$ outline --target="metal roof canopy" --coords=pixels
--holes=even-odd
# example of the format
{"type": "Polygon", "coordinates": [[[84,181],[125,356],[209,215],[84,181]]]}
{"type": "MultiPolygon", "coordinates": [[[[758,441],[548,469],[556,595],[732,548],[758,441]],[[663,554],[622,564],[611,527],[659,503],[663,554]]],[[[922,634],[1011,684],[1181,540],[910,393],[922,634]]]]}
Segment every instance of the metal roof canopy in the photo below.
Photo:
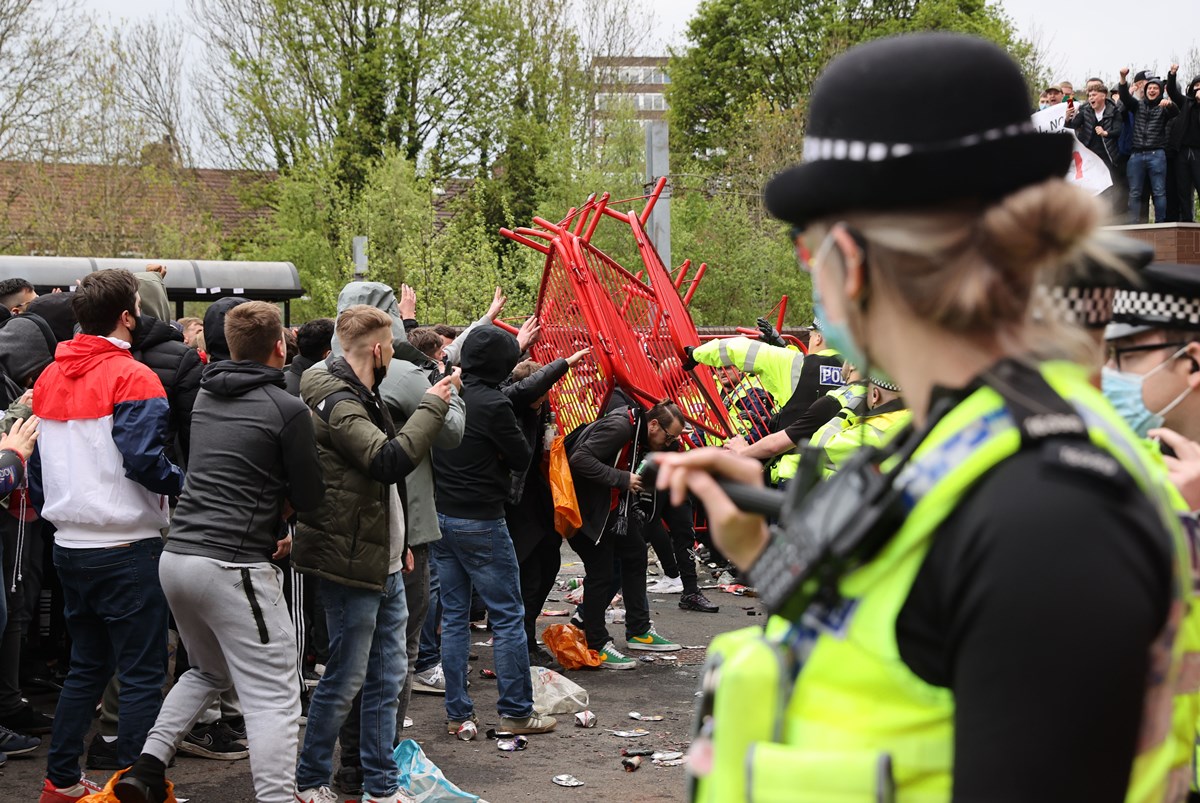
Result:
{"type": "Polygon", "coordinates": [[[84,276],[101,269],[123,269],[135,273],[145,271],[148,265],[160,264],[166,267],[165,284],[170,301],[212,301],[223,296],[238,295],[254,300],[277,301],[300,298],[303,294],[297,269],[289,262],[211,261],[137,259],[100,259],[79,257],[0,256],[0,279],[25,278],[41,293],[57,288],[67,291],[84,276]]]}

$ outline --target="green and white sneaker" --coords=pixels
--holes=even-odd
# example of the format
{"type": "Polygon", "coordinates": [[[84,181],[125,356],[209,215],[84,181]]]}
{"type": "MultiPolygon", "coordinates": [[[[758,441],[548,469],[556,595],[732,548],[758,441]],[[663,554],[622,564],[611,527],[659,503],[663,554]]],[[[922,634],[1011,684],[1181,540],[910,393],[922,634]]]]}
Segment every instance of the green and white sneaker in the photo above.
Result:
{"type": "Polygon", "coordinates": [[[657,634],[652,625],[647,632],[639,636],[627,638],[627,649],[656,652],[671,652],[680,650],[681,646],[657,634]]]}
{"type": "Polygon", "coordinates": [[[624,670],[635,669],[636,662],[626,656],[616,649],[613,642],[609,640],[599,652],[601,662],[599,667],[605,669],[624,670]]]}

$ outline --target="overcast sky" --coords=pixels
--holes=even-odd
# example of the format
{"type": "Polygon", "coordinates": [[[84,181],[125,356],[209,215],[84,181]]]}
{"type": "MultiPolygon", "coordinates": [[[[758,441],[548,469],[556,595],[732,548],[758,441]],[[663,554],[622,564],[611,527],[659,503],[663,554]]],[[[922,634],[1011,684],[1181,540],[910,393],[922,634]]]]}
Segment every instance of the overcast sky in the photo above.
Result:
{"type": "MultiPolygon", "coordinates": [[[[1147,8],[1158,13],[1154,16],[1143,14],[1139,5],[1129,0],[1090,0],[1086,3],[1075,3],[1064,0],[1001,0],[1001,4],[1024,35],[1037,37],[1056,70],[1055,80],[1072,80],[1078,87],[1088,76],[1097,74],[1114,82],[1120,66],[1131,66],[1134,70],[1149,69],[1165,74],[1173,60],[1178,59],[1187,70],[1189,49],[1200,49],[1200,2],[1193,0],[1153,4],[1147,8]]],[[[682,43],[687,20],[699,4],[699,0],[657,0],[645,6],[654,9],[658,36],[664,50],[669,45],[682,43]]],[[[84,6],[114,18],[184,14],[185,0],[84,0],[84,6]]]]}

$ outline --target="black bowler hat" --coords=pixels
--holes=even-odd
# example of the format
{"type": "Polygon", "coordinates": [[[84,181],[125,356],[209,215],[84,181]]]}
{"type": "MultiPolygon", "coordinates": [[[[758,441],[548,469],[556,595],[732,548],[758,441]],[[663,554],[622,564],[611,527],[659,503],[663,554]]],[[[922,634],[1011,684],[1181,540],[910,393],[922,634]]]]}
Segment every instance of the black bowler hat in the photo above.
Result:
{"type": "Polygon", "coordinates": [[[1030,102],[1021,70],[1001,48],[984,40],[960,34],[930,33],[883,38],[856,47],[834,60],[817,80],[811,97],[802,163],[775,176],[765,188],[765,202],[771,215],[801,227],[816,218],[853,210],[893,210],[934,206],[965,199],[993,200],[1048,178],[1065,175],[1071,162],[1072,139],[1064,134],[1038,133],[1030,119],[1030,102]],[[873,92],[863,95],[863,84],[875,84],[873,92]]]}

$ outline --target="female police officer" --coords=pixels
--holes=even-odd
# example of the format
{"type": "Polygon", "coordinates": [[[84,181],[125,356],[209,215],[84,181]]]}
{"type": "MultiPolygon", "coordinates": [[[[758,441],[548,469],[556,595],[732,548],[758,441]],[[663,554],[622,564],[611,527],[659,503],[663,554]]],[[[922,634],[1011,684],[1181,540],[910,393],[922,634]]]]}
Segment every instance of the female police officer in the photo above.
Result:
{"type": "Polygon", "coordinates": [[[813,88],[803,163],[777,176],[765,190],[769,211],[803,231],[796,248],[813,279],[814,303],[830,343],[852,363],[887,374],[903,387],[914,417],[913,428],[791,506],[776,529],[735,508],[711,474],[759,484],[759,464],[714,448],[663,457],[657,482],[679,500],[690,490],[704,502],[719,548],[767,587],[795,577],[788,627],[769,635],[785,681],[775,721],[766,725],[752,698],[771,694],[771,684],[727,684],[735,669],[760,671],[772,661],[738,661],[734,640],[712,645],[726,660],[691,763],[701,799],[808,801],[1163,801],[1187,792],[1183,776],[1171,774],[1170,699],[1180,663],[1173,633],[1183,612],[1179,530],[1133,435],[1088,381],[1088,369],[1037,352],[1029,326],[1031,293],[1039,272],[1075,254],[1098,224],[1099,206],[1061,179],[1070,163],[1071,140],[1032,129],[1022,73],[1003,51],[978,39],[929,34],[878,40],[856,48],[832,62],[813,88]],[[749,695],[737,707],[720,706],[721,695],[749,695]],[[860,90],[871,81],[881,85],[866,101],[860,90]],[[838,488],[860,494],[839,506],[838,488]]]}

